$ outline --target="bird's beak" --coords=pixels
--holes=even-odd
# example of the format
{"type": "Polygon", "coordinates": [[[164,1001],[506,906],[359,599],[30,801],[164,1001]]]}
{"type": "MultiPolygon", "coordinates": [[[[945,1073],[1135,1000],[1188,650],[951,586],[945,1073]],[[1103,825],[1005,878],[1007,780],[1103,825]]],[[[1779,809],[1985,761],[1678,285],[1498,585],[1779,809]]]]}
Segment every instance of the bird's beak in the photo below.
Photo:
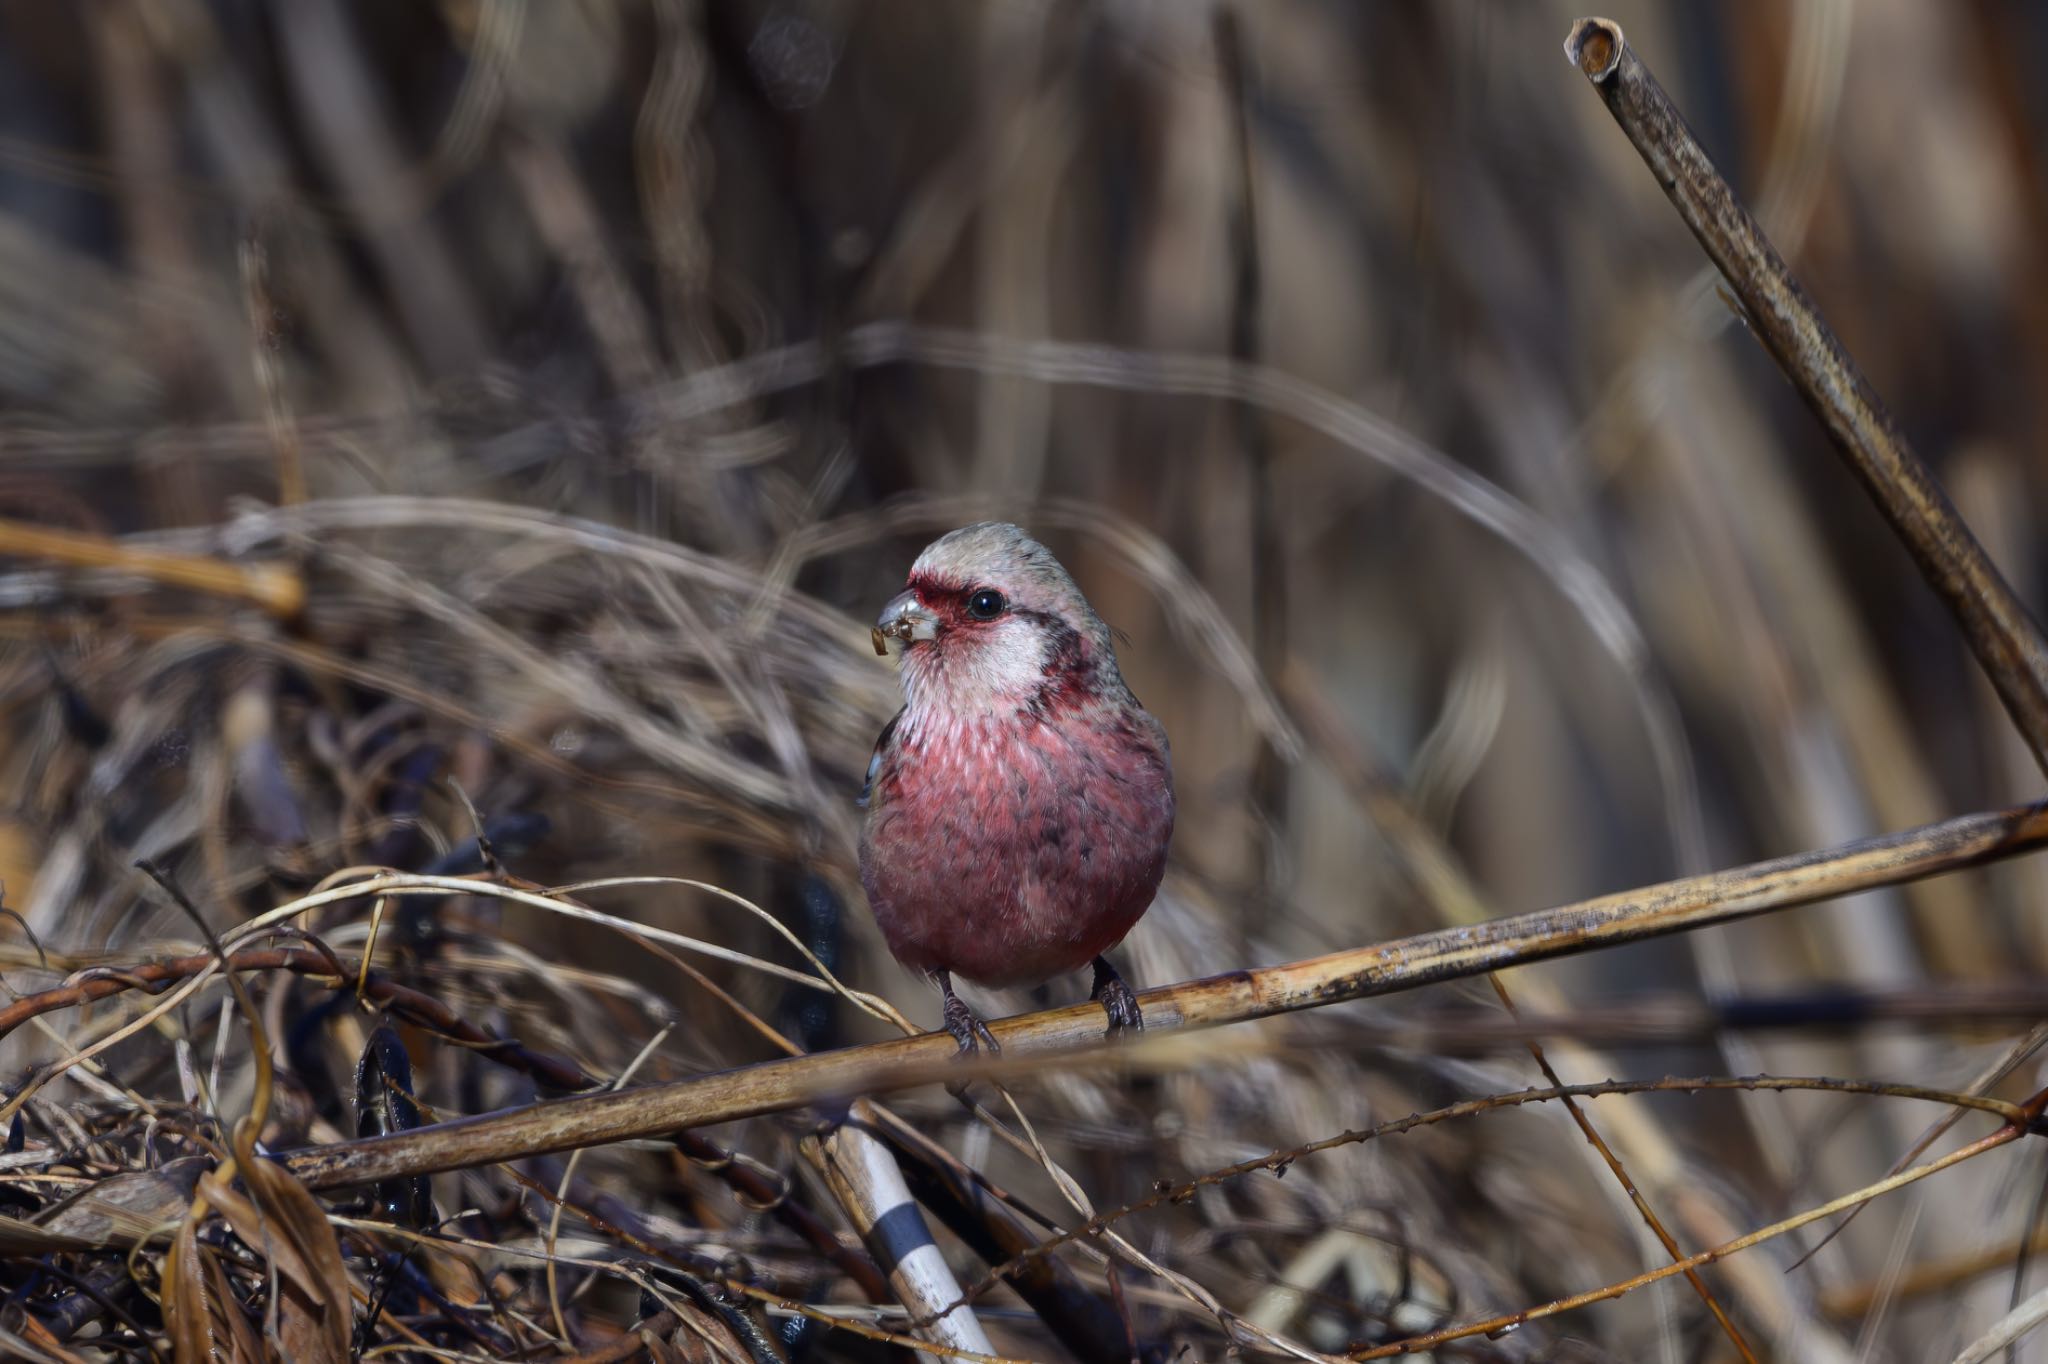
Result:
{"type": "Polygon", "coordinates": [[[872,641],[878,655],[886,655],[888,639],[895,639],[906,644],[935,639],[937,618],[919,602],[914,592],[905,591],[890,600],[883,609],[872,632],[872,641]]]}

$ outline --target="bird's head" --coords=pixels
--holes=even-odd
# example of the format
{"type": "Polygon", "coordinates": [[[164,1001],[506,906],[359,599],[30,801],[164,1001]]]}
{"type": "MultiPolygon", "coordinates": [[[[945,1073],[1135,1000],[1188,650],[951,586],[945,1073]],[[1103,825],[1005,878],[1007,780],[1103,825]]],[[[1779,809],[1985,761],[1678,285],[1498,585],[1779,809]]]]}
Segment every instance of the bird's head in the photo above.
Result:
{"type": "Polygon", "coordinates": [[[936,716],[953,722],[1049,707],[1122,688],[1109,631],[1052,554],[1013,524],[984,522],[957,529],[929,545],[914,562],[905,590],[886,604],[873,631],[877,652],[886,652],[889,640],[900,644],[905,692],[913,725],[936,716]]]}

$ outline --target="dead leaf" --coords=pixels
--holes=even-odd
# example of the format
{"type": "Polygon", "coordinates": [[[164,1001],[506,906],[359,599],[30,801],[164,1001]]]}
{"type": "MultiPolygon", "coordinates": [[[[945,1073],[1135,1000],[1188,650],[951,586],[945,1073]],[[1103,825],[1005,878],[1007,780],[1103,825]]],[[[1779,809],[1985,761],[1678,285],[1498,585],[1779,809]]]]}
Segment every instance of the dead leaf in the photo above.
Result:
{"type": "Polygon", "coordinates": [[[263,1356],[256,1336],[233,1294],[226,1274],[216,1258],[199,1246],[196,1235],[198,1220],[188,1217],[179,1227],[165,1262],[162,1305],[166,1327],[178,1364],[261,1364],[263,1356]]]}
{"type": "MultiPolygon", "coordinates": [[[[186,1211],[198,1178],[210,1163],[207,1158],[194,1156],[172,1161],[157,1169],[128,1172],[106,1178],[36,1217],[36,1225],[43,1233],[70,1238],[80,1246],[128,1248],[151,1237],[167,1234],[186,1211]]],[[[0,1247],[5,1245],[8,1229],[0,1226],[0,1247]]]]}
{"type": "Polygon", "coordinates": [[[321,1205],[294,1177],[273,1162],[257,1158],[242,1170],[249,1197],[207,1175],[200,1180],[201,1191],[244,1242],[268,1262],[278,1277],[277,1326],[280,1346],[292,1364],[347,1364],[353,1308],[347,1271],[332,1227],[321,1205]]]}
{"type": "Polygon", "coordinates": [[[58,1251],[93,1249],[101,1243],[76,1236],[53,1232],[36,1224],[0,1215],[0,1256],[22,1256],[31,1257],[58,1251]]]}

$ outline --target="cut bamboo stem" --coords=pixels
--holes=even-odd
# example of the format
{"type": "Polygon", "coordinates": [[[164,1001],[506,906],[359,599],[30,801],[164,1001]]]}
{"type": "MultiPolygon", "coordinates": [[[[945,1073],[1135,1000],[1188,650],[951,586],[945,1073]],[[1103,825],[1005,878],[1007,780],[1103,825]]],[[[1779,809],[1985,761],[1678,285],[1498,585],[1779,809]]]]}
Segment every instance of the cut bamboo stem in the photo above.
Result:
{"type": "Polygon", "coordinates": [[[874,1135],[888,1146],[916,1200],[978,1256],[1024,1301],[1079,1364],[1164,1364],[1170,1353],[1160,1342],[1138,1338],[1126,1314],[1118,1310],[1113,1294],[1106,1297],[1085,1286],[1066,1262],[1057,1255],[1030,1255],[1041,1239],[1007,1204],[992,1185],[920,1130],[884,1109],[861,1103],[871,1117],[874,1135]]]}
{"type": "Polygon", "coordinates": [[[1602,17],[1575,22],[1565,45],[1567,54],[1586,76],[1742,304],[1750,327],[1773,356],[1912,555],[1921,572],[1953,614],[2038,764],[2048,773],[2048,641],[2005,580],[1759,226],[1723,179],[1658,81],[1627,45],[1619,25],[1602,17]]]}
{"type": "MultiPolygon", "coordinates": [[[[1140,1049],[1171,1041],[1158,1034],[1212,1027],[1390,993],[1569,954],[1691,930],[2009,857],[2048,844],[2048,803],[1962,817],[1894,834],[1478,924],[1450,928],[1289,964],[1233,972],[1147,991],[1140,996],[1148,1031],[1140,1049]]],[[[752,1065],[675,1082],[549,1101],[396,1133],[300,1150],[284,1157],[291,1171],[314,1189],[337,1188],[633,1139],[929,1083],[1073,1063],[1081,1051],[1103,1051],[1101,1008],[1091,1002],[997,1021],[990,1025],[1004,1050],[1001,1059],[962,1065],[945,1033],[927,1034],[752,1065]]]]}
{"type": "Polygon", "coordinates": [[[872,1133],[877,1117],[866,1100],[852,1105],[851,1121],[805,1138],[800,1147],[843,1206],[877,1263],[884,1269],[898,1300],[911,1315],[912,1325],[938,1344],[980,1354],[996,1353],[972,1307],[964,1304],[962,1290],[934,1239],[889,1148],[872,1133]]]}

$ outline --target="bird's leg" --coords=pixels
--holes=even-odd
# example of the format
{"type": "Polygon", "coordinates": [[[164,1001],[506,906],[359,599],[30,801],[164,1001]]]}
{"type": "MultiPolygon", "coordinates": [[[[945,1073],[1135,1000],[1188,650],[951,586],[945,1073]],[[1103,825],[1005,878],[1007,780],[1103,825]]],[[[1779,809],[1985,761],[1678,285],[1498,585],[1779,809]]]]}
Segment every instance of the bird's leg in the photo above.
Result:
{"type": "Polygon", "coordinates": [[[953,990],[948,972],[939,970],[936,974],[943,993],[943,1015],[945,1028],[956,1040],[959,1055],[968,1056],[975,1054],[984,1045],[992,1055],[1001,1055],[1001,1046],[987,1026],[953,990]]]}
{"type": "Polygon", "coordinates": [[[1143,1030],[1143,1017],[1134,992],[1105,955],[1098,955],[1093,961],[1094,981],[1091,998],[1102,1005],[1109,1020],[1108,1035],[1113,1035],[1128,1030],[1143,1030]]]}

